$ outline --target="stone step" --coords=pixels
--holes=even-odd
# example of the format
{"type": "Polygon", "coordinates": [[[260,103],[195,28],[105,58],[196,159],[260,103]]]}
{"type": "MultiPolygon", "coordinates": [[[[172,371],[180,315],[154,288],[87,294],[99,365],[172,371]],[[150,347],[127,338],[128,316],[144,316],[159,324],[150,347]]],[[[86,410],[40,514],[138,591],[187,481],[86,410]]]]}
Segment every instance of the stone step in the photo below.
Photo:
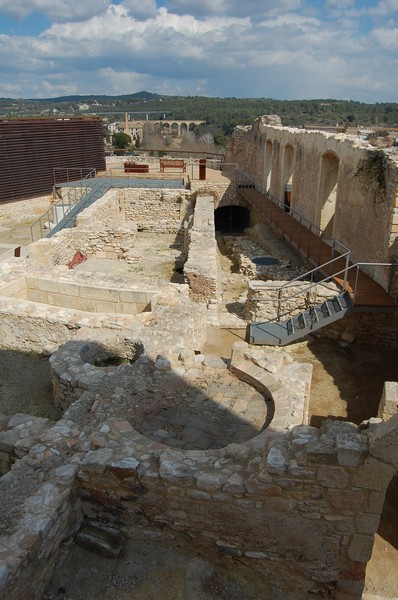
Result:
{"type": "Polygon", "coordinates": [[[90,522],[85,524],[75,537],[75,543],[81,547],[108,558],[118,558],[124,548],[125,542],[124,536],[117,530],[111,527],[101,524],[93,522],[90,522]]]}

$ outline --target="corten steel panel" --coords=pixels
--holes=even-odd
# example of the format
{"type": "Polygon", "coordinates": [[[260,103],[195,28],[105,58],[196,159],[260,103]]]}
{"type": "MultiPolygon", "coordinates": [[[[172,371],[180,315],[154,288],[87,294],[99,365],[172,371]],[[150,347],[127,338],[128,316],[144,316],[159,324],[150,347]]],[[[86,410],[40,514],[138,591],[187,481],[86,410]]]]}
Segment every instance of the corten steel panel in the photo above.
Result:
{"type": "Polygon", "coordinates": [[[0,120],[0,202],[20,198],[51,193],[54,182],[54,169],[57,170],[57,182],[81,179],[91,170],[101,171],[106,170],[102,119],[95,117],[90,118],[30,119],[0,120]]]}

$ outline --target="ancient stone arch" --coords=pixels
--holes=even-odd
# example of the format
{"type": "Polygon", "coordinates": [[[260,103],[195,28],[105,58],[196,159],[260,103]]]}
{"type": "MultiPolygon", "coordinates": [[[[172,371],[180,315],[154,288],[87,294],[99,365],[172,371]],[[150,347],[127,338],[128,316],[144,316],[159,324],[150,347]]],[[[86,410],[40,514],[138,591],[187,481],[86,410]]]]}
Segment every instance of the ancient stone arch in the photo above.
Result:
{"type": "Polygon", "coordinates": [[[338,191],[339,160],[335,153],[331,152],[326,152],[321,158],[319,176],[317,214],[317,222],[321,230],[333,237],[334,221],[338,191]]]}
{"type": "Polygon", "coordinates": [[[270,190],[271,186],[272,167],[273,145],[271,140],[267,140],[265,147],[264,167],[263,186],[267,192],[270,190]]]}
{"type": "Polygon", "coordinates": [[[283,155],[282,176],[282,182],[281,199],[284,203],[286,207],[290,207],[292,201],[293,185],[294,163],[295,155],[295,151],[292,145],[288,144],[284,147],[283,155]]]}

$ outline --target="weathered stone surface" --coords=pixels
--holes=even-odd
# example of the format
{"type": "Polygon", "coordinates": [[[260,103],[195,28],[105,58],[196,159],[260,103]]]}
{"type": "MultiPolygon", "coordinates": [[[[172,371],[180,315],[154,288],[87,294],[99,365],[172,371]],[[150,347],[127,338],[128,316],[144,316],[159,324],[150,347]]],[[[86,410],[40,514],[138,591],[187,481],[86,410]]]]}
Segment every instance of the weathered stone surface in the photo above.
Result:
{"type": "Polygon", "coordinates": [[[323,465],[318,468],[318,479],[321,485],[332,488],[339,488],[343,489],[346,488],[349,482],[350,478],[347,472],[343,468],[335,466],[323,465]]]}
{"type": "Polygon", "coordinates": [[[75,538],[75,543],[80,546],[108,558],[118,558],[123,550],[125,543],[125,538],[119,531],[113,528],[105,526],[102,524],[92,522],[85,525],[78,533],[75,538]]]}
{"type": "Polygon", "coordinates": [[[349,467],[358,466],[363,462],[366,450],[366,445],[363,441],[360,436],[354,433],[341,433],[337,435],[337,458],[340,465],[349,467]]]}
{"type": "Polygon", "coordinates": [[[374,541],[374,537],[371,535],[354,534],[351,542],[348,548],[347,554],[350,559],[354,561],[361,562],[367,562],[371,558],[374,541]]]}
{"type": "Polygon", "coordinates": [[[360,466],[355,472],[353,476],[353,484],[357,486],[373,490],[380,491],[385,490],[396,472],[396,468],[390,464],[386,464],[370,457],[368,457],[363,465],[360,466]]]}
{"type": "Polygon", "coordinates": [[[194,479],[194,474],[190,465],[186,465],[181,463],[175,463],[168,460],[161,460],[159,471],[160,477],[165,481],[175,484],[183,485],[184,486],[188,486],[192,484],[194,479]]]}
{"type": "Polygon", "coordinates": [[[358,489],[345,490],[328,488],[326,496],[332,506],[338,509],[346,509],[356,511],[363,507],[366,499],[366,497],[362,490],[358,489]]]}

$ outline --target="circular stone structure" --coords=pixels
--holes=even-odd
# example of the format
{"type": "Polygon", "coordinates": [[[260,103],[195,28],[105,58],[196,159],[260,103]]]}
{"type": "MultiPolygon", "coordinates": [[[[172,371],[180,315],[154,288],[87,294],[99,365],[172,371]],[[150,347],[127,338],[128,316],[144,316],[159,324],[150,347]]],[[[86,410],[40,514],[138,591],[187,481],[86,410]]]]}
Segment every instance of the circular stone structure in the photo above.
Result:
{"type": "Polygon", "coordinates": [[[142,344],[136,341],[127,349],[119,348],[121,356],[134,355],[134,361],[117,365],[115,348],[110,353],[101,344],[69,342],[51,357],[52,376],[57,404],[65,409],[85,393],[87,399],[87,392],[93,399],[90,415],[91,423],[85,423],[94,429],[106,420],[123,419],[137,432],[149,439],[171,447],[187,450],[202,450],[222,448],[232,443],[241,443],[256,437],[268,424],[273,411],[273,403],[254,387],[240,380],[228,370],[223,360],[218,357],[195,356],[193,365],[179,365],[173,368],[167,358],[158,356],[154,359],[145,354],[142,344]]]}
{"type": "Polygon", "coordinates": [[[164,389],[158,391],[158,399],[161,409],[156,406],[152,412],[143,414],[141,418],[136,420],[135,429],[147,437],[167,445],[187,450],[196,449],[206,450],[224,447],[232,443],[241,443],[258,435],[264,427],[267,420],[267,405],[262,394],[249,385],[238,380],[226,370],[216,375],[212,374],[209,369],[203,369],[203,375],[194,386],[185,381],[184,377],[176,377],[171,374],[163,380],[164,389]]]}

